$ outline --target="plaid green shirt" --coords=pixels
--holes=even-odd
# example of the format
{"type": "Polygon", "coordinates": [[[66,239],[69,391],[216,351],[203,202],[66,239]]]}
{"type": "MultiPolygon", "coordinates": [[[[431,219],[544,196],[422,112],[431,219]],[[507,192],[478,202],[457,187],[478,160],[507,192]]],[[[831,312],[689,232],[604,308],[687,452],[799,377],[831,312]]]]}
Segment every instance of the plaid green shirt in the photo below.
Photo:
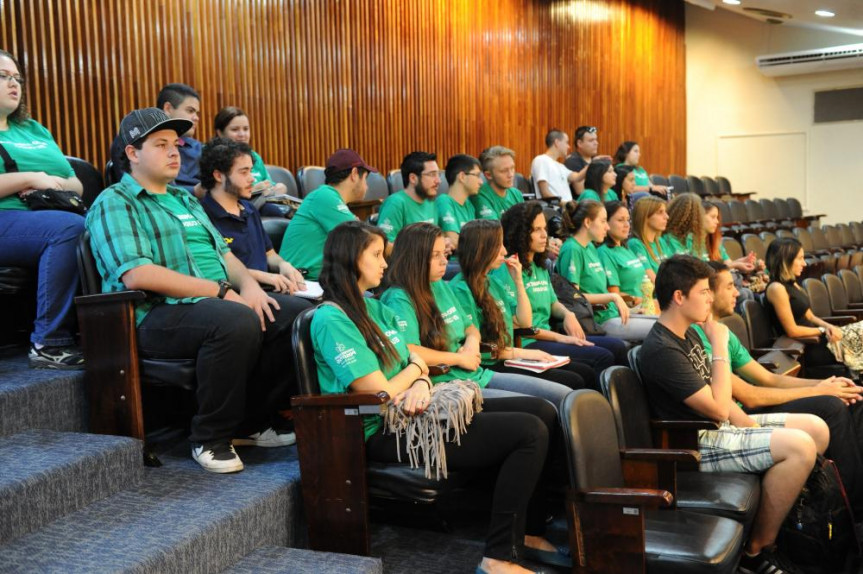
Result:
{"type": "MultiPolygon", "coordinates": [[[[88,211],[85,224],[91,238],[91,245],[102,280],[102,292],[114,292],[127,290],[121,279],[127,271],[142,265],[155,264],[193,277],[204,277],[188,250],[183,225],[180,220],[161,205],[153,194],[144,189],[131,175],[125,174],[120,182],[103,191],[88,211]]],[[[168,185],[168,192],[181,201],[189,211],[211,235],[214,248],[223,256],[229,249],[222,237],[213,226],[197,199],[184,189],[168,185]]],[[[198,302],[202,297],[172,298],[149,293],[147,298],[135,307],[136,324],[140,324],[150,309],[158,303],[181,304],[198,302]]],[[[224,257],[220,257],[225,276],[227,272],[224,257]]]]}

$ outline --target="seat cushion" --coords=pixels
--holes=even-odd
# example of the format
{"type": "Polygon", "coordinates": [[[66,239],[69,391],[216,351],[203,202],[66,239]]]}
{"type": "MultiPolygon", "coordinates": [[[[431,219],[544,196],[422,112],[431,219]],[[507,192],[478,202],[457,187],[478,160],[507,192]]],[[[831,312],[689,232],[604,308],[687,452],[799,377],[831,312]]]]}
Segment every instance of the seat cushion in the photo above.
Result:
{"type": "Polygon", "coordinates": [[[740,473],[706,473],[692,471],[678,473],[677,494],[678,509],[729,518],[745,524],[751,524],[757,510],[760,499],[760,476],[740,473]]]}
{"type": "Polygon", "coordinates": [[[35,281],[36,274],[34,270],[17,267],[6,267],[0,267],[0,294],[10,295],[19,293],[25,289],[35,281]]]}
{"type": "Polygon", "coordinates": [[[744,539],[742,526],[739,522],[726,518],[682,511],[654,510],[647,512],[645,518],[646,526],[645,539],[647,572],[655,574],[730,574],[735,572],[741,555],[744,539]]]}
{"type": "Polygon", "coordinates": [[[472,474],[468,472],[448,471],[448,479],[437,480],[425,478],[423,468],[412,469],[409,464],[387,464],[367,461],[367,469],[369,496],[377,498],[429,503],[435,502],[442,495],[464,486],[472,474]]]}

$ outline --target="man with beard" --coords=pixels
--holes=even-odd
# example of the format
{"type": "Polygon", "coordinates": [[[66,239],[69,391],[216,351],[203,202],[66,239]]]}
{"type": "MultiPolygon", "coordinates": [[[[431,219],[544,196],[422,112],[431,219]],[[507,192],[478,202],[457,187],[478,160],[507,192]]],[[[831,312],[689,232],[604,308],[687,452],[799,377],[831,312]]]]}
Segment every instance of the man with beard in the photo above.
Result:
{"type": "MultiPolygon", "coordinates": [[[[440,170],[436,160],[436,154],[419,151],[414,151],[405,156],[400,167],[404,189],[388,197],[383,203],[379,211],[378,225],[387,237],[386,256],[391,253],[395,239],[402,228],[413,223],[424,222],[436,224],[435,202],[440,184],[440,170]]],[[[447,240],[447,255],[452,251],[452,244],[447,240]]]]}
{"type": "Polygon", "coordinates": [[[564,163],[565,167],[572,171],[577,173],[579,177],[573,184],[573,188],[579,196],[584,189],[584,180],[587,168],[592,161],[597,160],[606,160],[611,161],[612,157],[605,155],[601,156],[597,155],[599,143],[598,141],[597,128],[592,126],[579,126],[575,132],[575,152],[566,157],[564,163]]]}
{"type": "MultiPolygon", "coordinates": [[[[814,414],[824,420],[830,429],[830,439],[827,456],[835,461],[847,490],[856,517],[863,515],[863,462],[859,437],[863,435],[863,411],[862,387],[858,387],[849,379],[835,376],[822,380],[805,379],[773,373],[754,360],[735,335],[729,331],[727,351],[732,371],[732,397],[741,403],[745,412],[752,414],[781,412],[814,414]]],[[[738,293],[728,267],[723,262],[708,262],[715,272],[709,282],[713,295],[712,311],[715,319],[734,314],[738,293]]],[[[694,329],[700,337],[708,356],[713,350],[702,327],[695,324],[694,329]]]]}
{"type": "Polygon", "coordinates": [[[291,296],[267,295],[240,260],[231,253],[220,233],[212,225],[197,199],[172,183],[180,170],[180,136],[192,128],[191,120],[173,119],[157,108],[134,110],[123,119],[119,128],[130,170],[122,179],[99,195],[85,220],[104,293],[138,289],[147,295],[134,305],[139,354],[144,358],[195,359],[197,411],[191,422],[190,440],[193,460],[212,473],[240,472],[244,466],[231,444],[277,447],[295,443],[295,438],[277,412],[288,407],[290,397],[297,392],[290,349],[292,324],[298,310],[291,296]]]}
{"type": "Polygon", "coordinates": [[[349,149],[338,149],[327,161],[325,169],[325,185],[318,187],[306,197],[291,220],[283,238],[279,254],[284,259],[291,262],[295,267],[307,272],[306,279],[317,280],[322,266],[324,245],[329,232],[341,223],[357,219],[346,204],[362,200],[367,190],[367,176],[369,172],[378,172],[375,168],[368,166],[356,151],[349,149]]]}
{"type": "Polygon", "coordinates": [[[222,235],[232,252],[247,268],[252,276],[261,284],[271,286],[275,292],[292,294],[305,289],[304,277],[293,266],[276,253],[262,223],[261,216],[250,201],[255,177],[252,171],[253,161],[249,145],[224,138],[215,138],[203,147],[200,161],[202,186],[206,193],[201,202],[211,221],[222,235]]]}

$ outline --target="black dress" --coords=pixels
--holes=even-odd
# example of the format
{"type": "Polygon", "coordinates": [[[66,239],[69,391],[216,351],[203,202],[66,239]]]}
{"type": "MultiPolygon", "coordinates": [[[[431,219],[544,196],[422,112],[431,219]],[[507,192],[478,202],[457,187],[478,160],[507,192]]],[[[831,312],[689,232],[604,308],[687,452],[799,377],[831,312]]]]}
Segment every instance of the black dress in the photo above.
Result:
{"type": "MultiPolygon", "coordinates": [[[[818,327],[814,323],[807,319],[806,315],[811,307],[810,299],[807,293],[793,281],[782,281],[781,283],[788,294],[793,317],[797,325],[808,327],[818,327]]],[[[806,367],[813,367],[839,364],[832,353],[827,347],[827,342],[824,337],[820,337],[818,343],[806,343],[803,358],[806,367]]],[[[772,305],[765,299],[771,320],[777,332],[787,335],[772,305]]]]}

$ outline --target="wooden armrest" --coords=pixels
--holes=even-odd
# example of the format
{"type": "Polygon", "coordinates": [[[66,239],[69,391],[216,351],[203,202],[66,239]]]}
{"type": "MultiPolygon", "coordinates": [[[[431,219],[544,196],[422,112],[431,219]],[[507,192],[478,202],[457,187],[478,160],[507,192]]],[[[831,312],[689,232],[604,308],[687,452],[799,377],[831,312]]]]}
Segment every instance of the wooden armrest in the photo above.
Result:
{"type": "Polygon", "coordinates": [[[438,376],[446,374],[450,372],[450,366],[445,364],[438,364],[440,365],[429,366],[429,376],[438,376]]]}
{"type": "Polygon", "coordinates": [[[804,351],[807,343],[817,342],[818,338],[814,337],[792,338],[784,335],[779,337],[772,343],[770,348],[781,350],[795,356],[801,355],[804,351]]]}
{"type": "Polygon", "coordinates": [[[345,393],[314,395],[299,395],[291,398],[291,404],[295,407],[345,407],[371,405],[382,405],[389,401],[390,397],[386,392],[382,391],[377,393],[345,393]]]}
{"type": "Polygon", "coordinates": [[[533,327],[514,328],[513,333],[514,337],[533,337],[538,334],[539,328],[531,326],[533,327]]]}
{"type": "Polygon", "coordinates": [[[838,313],[842,316],[852,316],[859,320],[863,317],[863,309],[858,308],[856,309],[834,309],[833,311],[838,313]]]}
{"type": "Polygon", "coordinates": [[[720,423],[713,421],[683,420],[655,420],[651,420],[651,426],[656,429],[679,430],[716,430],[720,428],[720,423]]]}
{"type": "Polygon", "coordinates": [[[695,450],[685,449],[621,449],[621,457],[625,460],[652,462],[671,462],[700,463],[701,458],[699,452],[695,450]]]}
{"type": "Polygon", "coordinates": [[[848,302],[847,304],[850,309],[858,309],[863,310],[863,302],[858,303],[854,303],[848,302]]]}
{"type": "Polygon", "coordinates": [[[359,208],[367,208],[376,206],[382,204],[382,199],[373,199],[369,200],[363,200],[351,202],[347,204],[350,209],[359,208]]]}
{"type": "MultiPolygon", "coordinates": [[[[786,354],[795,359],[799,358],[803,353],[803,348],[799,349],[795,347],[787,348],[775,347],[777,348],[754,348],[749,350],[752,357],[756,359],[773,352],[781,352],[786,354]]],[[[813,340],[812,342],[818,342],[813,340]]]]}
{"type": "Polygon", "coordinates": [[[831,324],[836,326],[840,326],[850,324],[855,322],[859,319],[855,316],[843,315],[833,316],[821,317],[821,319],[831,324]]]}
{"type": "Polygon", "coordinates": [[[86,295],[75,297],[75,304],[79,306],[86,305],[106,304],[141,301],[146,298],[146,292],[138,290],[129,290],[110,293],[105,293],[86,295]]]}
{"type": "Polygon", "coordinates": [[[594,504],[605,504],[627,506],[668,507],[673,503],[673,497],[668,491],[656,489],[603,488],[597,488],[590,490],[577,490],[568,494],[568,499],[594,504]]]}

